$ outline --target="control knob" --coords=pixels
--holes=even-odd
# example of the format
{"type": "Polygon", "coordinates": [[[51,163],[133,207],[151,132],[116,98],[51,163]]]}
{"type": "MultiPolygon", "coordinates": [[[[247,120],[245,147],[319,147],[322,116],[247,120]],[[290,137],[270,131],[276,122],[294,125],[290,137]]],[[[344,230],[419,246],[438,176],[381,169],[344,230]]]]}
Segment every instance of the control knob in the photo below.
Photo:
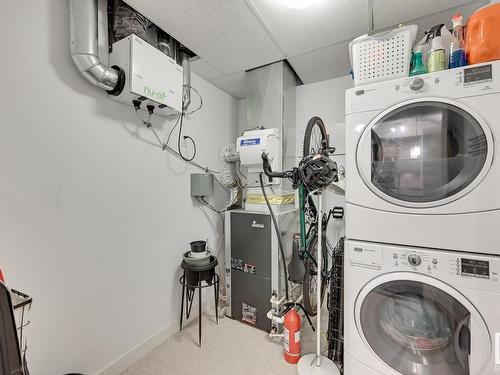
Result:
{"type": "Polygon", "coordinates": [[[421,90],[424,85],[424,80],[421,78],[415,78],[410,82],[410,86],[411,90],[416,91],[421,90]]]}
{"type": "Polygon", "coordinates": [[[414,266],[418,266],[422,263],[422,259],[418,254],[412,253],[413,254],[409,254],[407,259],[410,264],[410,265],[414,266]]]}

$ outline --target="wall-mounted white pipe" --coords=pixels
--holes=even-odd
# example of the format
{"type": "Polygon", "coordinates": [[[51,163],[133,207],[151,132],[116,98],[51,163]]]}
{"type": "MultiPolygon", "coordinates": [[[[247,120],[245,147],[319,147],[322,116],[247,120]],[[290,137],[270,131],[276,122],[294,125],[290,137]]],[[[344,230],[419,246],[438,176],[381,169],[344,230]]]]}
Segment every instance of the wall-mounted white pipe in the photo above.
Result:
{"type": "Polygon", "coordinates": [[[98,9],[97,0],[69,0],[70,10],[70,27],[71,55],[75,65],[85,78],[95,85],[106,90],[112,95],[118,95],[123,88],[125,81],[125,76],[122,70],[118,67],[106,67],[100,60],[98,53],[98,9]]]}

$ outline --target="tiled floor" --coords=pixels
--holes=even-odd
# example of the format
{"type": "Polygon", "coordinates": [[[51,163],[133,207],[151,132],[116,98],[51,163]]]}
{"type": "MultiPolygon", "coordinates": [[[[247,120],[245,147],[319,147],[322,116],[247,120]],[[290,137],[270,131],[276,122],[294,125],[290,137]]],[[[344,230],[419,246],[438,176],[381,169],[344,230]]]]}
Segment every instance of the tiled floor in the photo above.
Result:
{"type": "MultiPolygon", "coordinates": [[[[198,329],[197,320],[190,322],[183,330],[172,337],[122,374],[123,375],[232,375],[236,374],[269,375],[289,375],[296,374],[296,366],[285,362],[282,355],[282,345],[280,339],[270,340],[266,333],[237,321],[226,318],[220,320],[219,325],[215,324],[213,316],[204,314],[203,319],[202,349],[197,347],[198,329]]],[[[315,347],[315,337],[309,326],[303,325],[303,354],[313,351],[315,347]]]]}

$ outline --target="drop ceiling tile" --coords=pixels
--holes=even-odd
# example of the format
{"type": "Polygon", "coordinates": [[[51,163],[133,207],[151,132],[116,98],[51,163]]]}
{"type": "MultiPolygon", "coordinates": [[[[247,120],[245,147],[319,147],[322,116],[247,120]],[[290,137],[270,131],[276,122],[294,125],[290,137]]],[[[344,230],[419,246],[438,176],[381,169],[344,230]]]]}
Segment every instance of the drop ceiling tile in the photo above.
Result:
{"type": "Polygon", "coordinates": [[[191,62],[191,70],[203,78],[209,81],[220,77],[224,75],[224,73],[214,67],[203,59],[199,58],[191,62]]]}
{"type": "Polygon", "coordinates": [[[245,0],[255,13],[257,17],[261,19],[274,39],[287,56],[295,56],[349,39],[368,32],[369,16],[368,0],[318,0],[309,7],[304,9],[292,9],[284,5],[282,0],[245,0]]]}
{"type": "Polygon", "coordinates": [[[126,0],[126,2],[143,14],[160,27],[184,44],[199,56],[221,71],[226,74],[239,72],[282,59],[282,54],[279,49],[243,0],[239,1],[235,0],[189,0],[126,0]]]}
{"type": "Polygon", "coordinates": [[[373,0],[373,7],[374,29],[381,29],[392,25],[396,25],[411,20],[419,18],[463,5],[475,1],[473,0],[409,0],[405,1],[401,0],[373,0]]]}
{"type": "Polygon", "coordinates": [[[349,41],[345,41],[337,44],[287,59],[304,83],[310,83],[348,75],[351,71],[349,55],[348,49],[349,41]]]}
{"type": "Polygon", "coordinates": [[[212,81],[212,83],[228,93],[239,99],[247,97],[246,88],[246,71],[238,73],[221,77],[212,81]]]}

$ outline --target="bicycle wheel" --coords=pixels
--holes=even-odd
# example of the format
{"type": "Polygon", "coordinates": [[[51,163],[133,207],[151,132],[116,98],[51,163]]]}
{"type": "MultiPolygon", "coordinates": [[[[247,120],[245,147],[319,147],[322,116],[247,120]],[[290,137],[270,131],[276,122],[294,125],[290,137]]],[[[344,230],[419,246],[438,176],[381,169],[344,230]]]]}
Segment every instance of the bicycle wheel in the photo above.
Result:
{"type": "MultiPolygon", "coordinates": [[[[305,273],[303,281],[303,297],[304,307],[307,313],[311,316],[315,316],[317,312],[317,277],[318,273],[316,265],[317,261],[317,234],[310,244],[308,250],[309,256],[306,257],[305,264],[305,273]],[[310,258],[314,258],[314,261],[310,258]]],[[[327,280],[322,277],[321,290],[321,298],[320,305],[322,305],[326,289],[327,280]]],[[[325,236],[323,236],[322,252],[323,254],[323,268],[325,263],[325,256],[327,256],[325,236]]]]}
{"type": "Polygon", "coordinates": [[[315,116],[310,119],[308,123],[304,134],[303,151],[303,157],[316,154],[320,149],[324,148],[328,148],[328,142],[326,128],[323,122],[319,117],[315,116]]]}

